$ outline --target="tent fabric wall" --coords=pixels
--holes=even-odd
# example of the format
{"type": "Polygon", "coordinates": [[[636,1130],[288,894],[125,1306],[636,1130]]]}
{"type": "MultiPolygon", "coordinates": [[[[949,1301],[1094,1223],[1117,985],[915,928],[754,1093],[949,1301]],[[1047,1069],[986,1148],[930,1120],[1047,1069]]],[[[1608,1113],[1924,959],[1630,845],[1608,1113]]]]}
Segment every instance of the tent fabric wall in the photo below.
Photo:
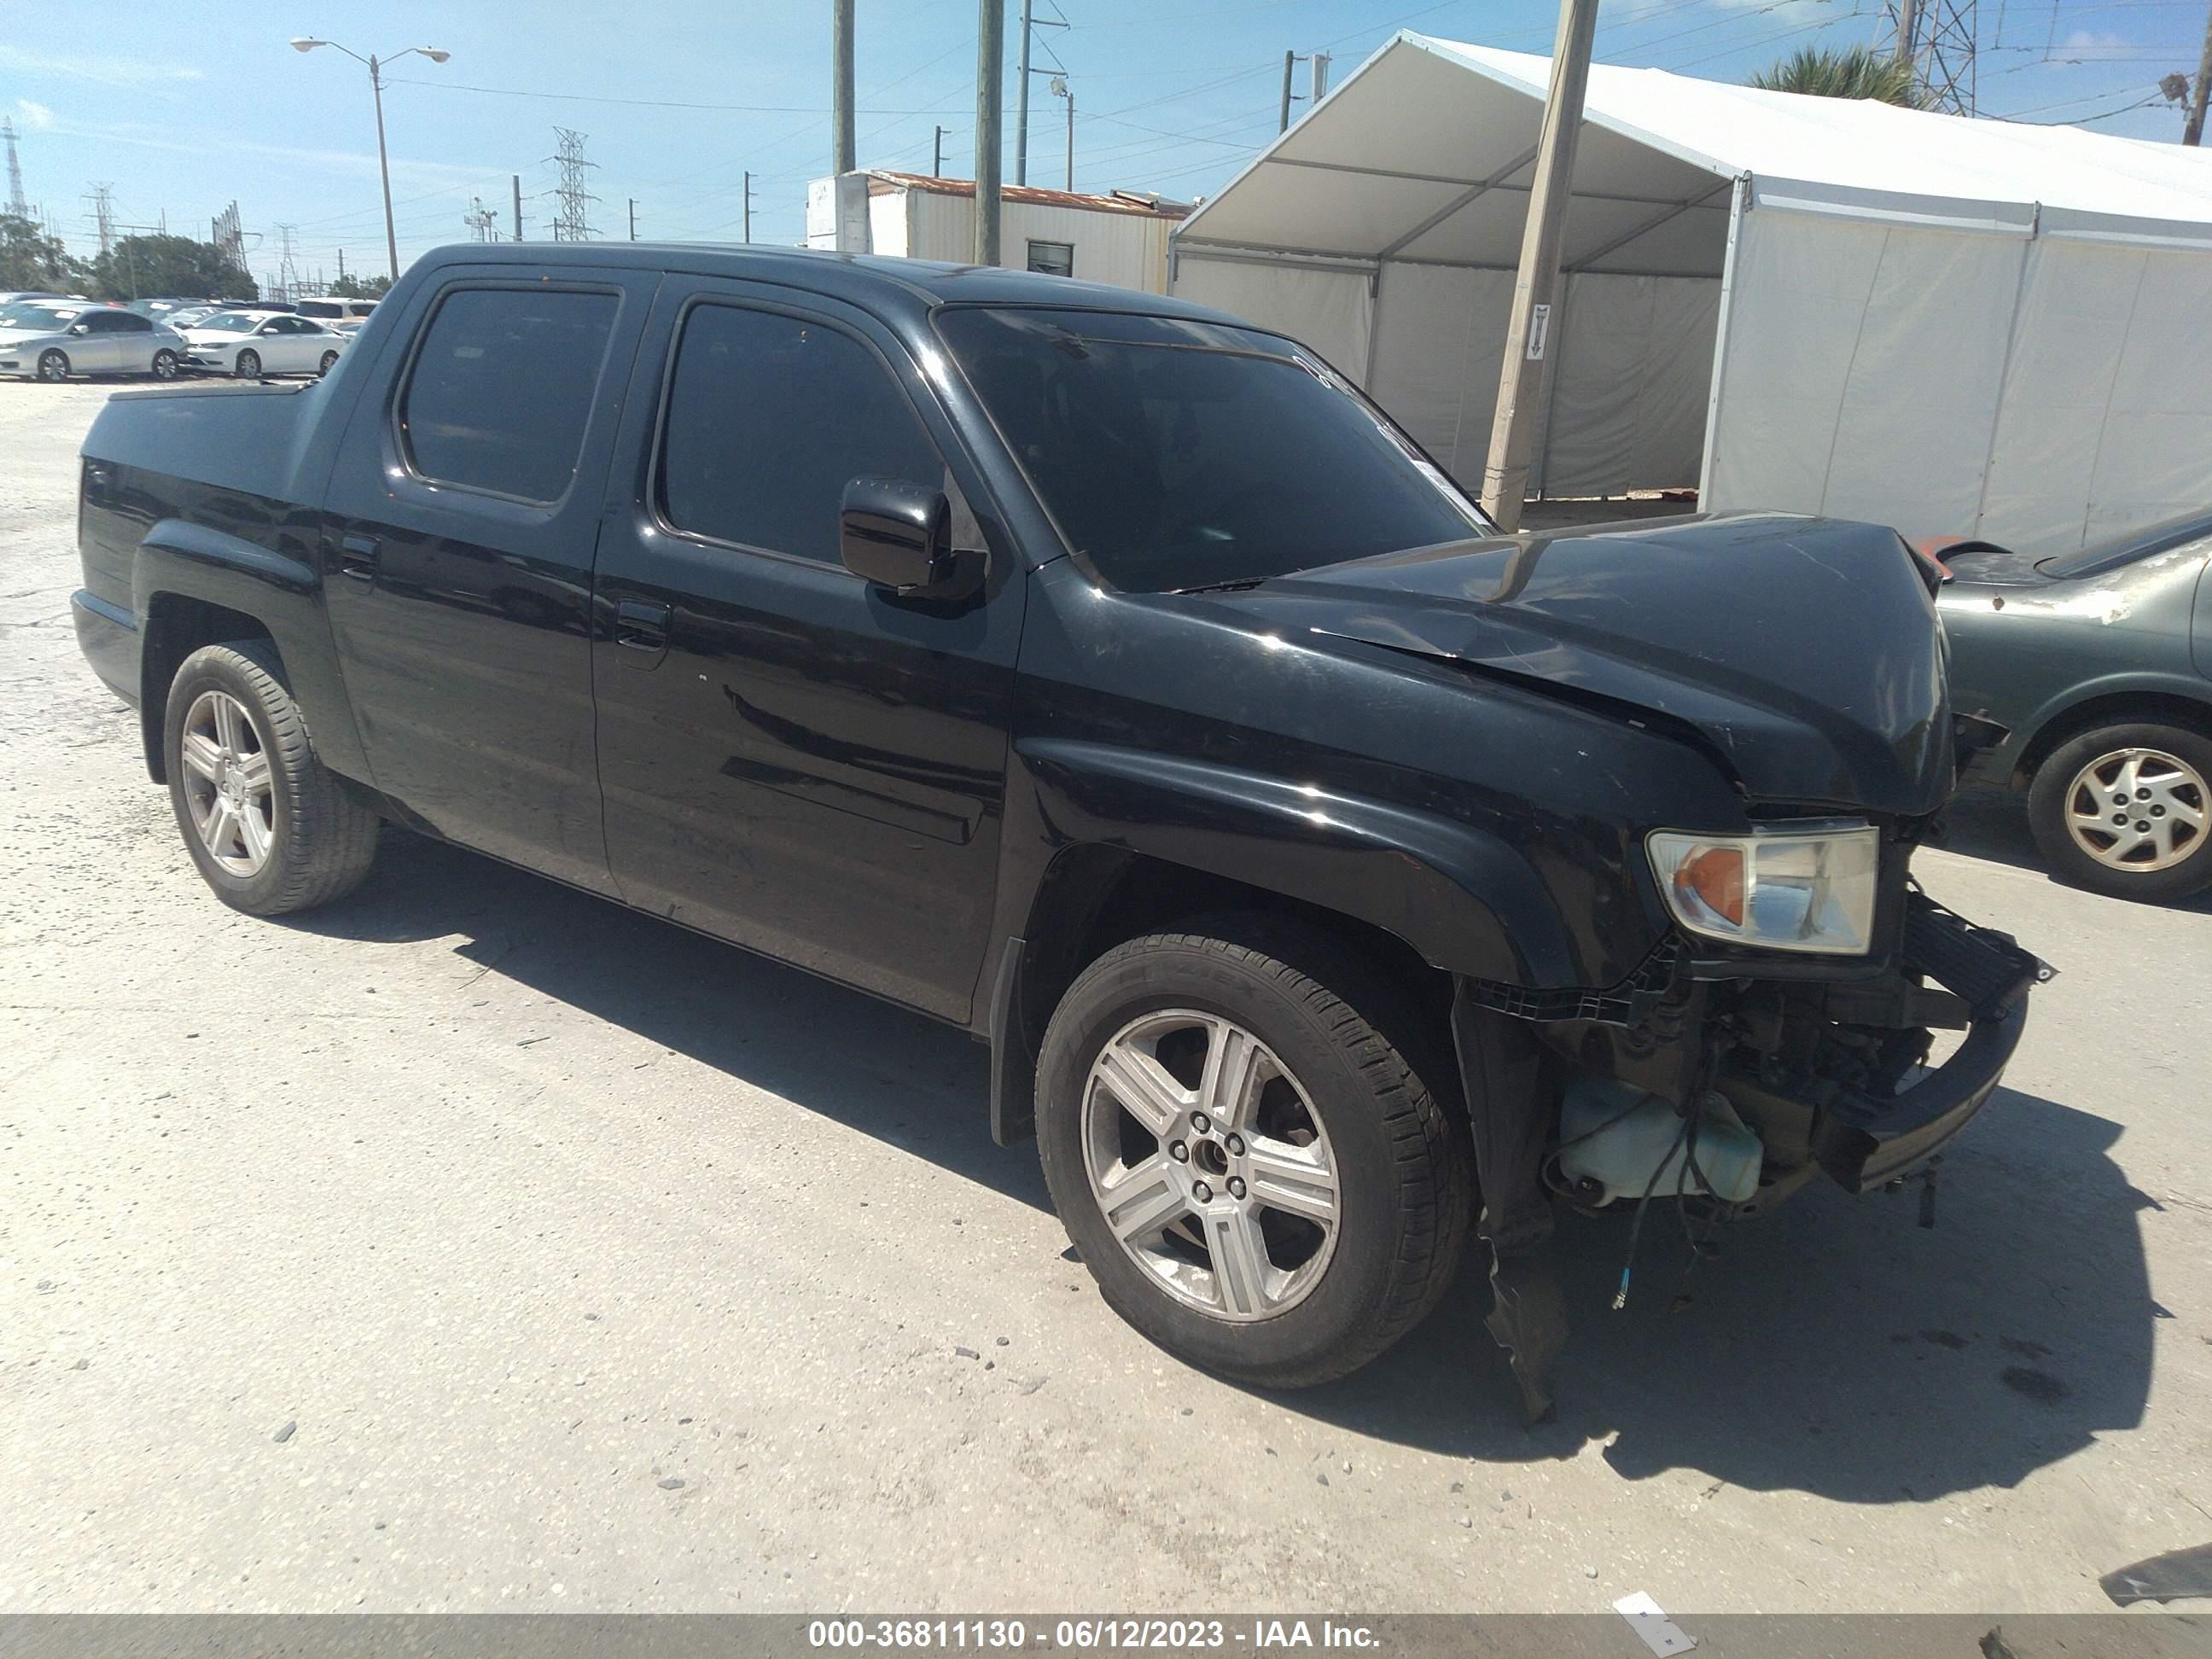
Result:
{"type": "Polygon", "coordinates": [[[2045,237],[2030,246],[2004,394],[1997,421],[1978,535],[2039,553],[2071,550],[2090,539],[2202,507],[2212,498],[2212,260],[2203,254],[2045,237]]]}
{"type": "MultiPolygon", "coordinates": [[[[1548,496],[1595,496],[1694,484],[1699,476],[1720,289],[1714,280],[1583,273],[1569,277],[1562,306],[1560,343],[1536,466],[1536,482],[1548,496]]],[[[1503,348],[1503,328],[1487,362],[1493,366],[1503,348]]]]}
{"type": "Polygon", "coordinates": [[[1498,356],[1502,349],[1514,277],[1510,272],[1392,263],[1381,275],[1373,368],[1364,388],[1465,488],[1479,489],[1494,410],[1498,356]]]}
{"type": "Polygon", "coordinates": [[[1177,261],[1171,286],[1176,295],[1252,320],[1306,343],[1343,374],[1364,386],[1369,374],[1369,346],[1374,316],[1373,280],[1369,270],[1312,264],[1204,257],[1185,253],[1177,261]]]}
{"type": "Polygon", "coordinates": [[[1745,215],[1739,234],[1705,506],[1715,512],[1753,507],[1873,520],[1921,534],[1971,534],[1980,507],[2027,243],[2004,233],[1908,228],[1765,206],[1745,215]]]}

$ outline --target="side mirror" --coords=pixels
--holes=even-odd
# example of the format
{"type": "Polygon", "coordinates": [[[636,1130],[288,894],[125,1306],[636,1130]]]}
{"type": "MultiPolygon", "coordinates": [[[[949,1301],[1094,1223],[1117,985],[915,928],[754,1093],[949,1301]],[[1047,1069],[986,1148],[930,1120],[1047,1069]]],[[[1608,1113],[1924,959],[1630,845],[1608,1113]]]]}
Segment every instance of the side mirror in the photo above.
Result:
{"type": "Polygon", "coordinates": [[[73,336],[86,336],[89,334],[90,331],[88,324],[79,322],[70,326],[69,332],[73,336]]]}
{"type": "Polygon", "coordinates": [[[257,332],[263,336],[272,336],[279,332],[274,324],[269,324],[262,326],[257,332]]]}
{"type": "Polygon", "coordinates": [[[974,582],[951,544],[951,507],[944,490],[901,480],[861,477],[848,483],[842,492],[840,514],[840,553],[845,568],[870,582],[908,598],[952,599],[973,589],[974,582]]]}

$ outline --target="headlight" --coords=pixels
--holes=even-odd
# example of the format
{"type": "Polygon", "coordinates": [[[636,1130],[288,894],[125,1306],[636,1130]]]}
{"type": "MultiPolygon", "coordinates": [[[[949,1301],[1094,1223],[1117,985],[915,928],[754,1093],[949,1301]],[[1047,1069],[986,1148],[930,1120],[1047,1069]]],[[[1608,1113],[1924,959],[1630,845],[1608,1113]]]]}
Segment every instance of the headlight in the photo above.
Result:
{"type": "Polygon", "coordinates": [[[1647,853],[1676,921],[1692,933],[1761,948],[1838,955],[1865,954],[1870,945],[1878,884],[1880,841],[1878,830],[1863,823],[1825,822],[1764,830],[1742,836],[1715,836],[1656,830],[1647,836],[1647,853]]]}

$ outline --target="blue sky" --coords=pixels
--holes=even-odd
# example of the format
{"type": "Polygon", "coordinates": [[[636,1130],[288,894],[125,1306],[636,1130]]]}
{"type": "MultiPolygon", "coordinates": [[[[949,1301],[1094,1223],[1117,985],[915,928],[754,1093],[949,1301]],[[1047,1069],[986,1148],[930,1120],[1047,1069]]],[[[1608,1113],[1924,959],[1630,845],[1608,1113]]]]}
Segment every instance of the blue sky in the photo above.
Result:
{"type": "MultiPolygon", "coordinates": [[[[794,242],[803,233],[805,180],[828,171],[829,0],[775,5],[656,0],[617,8],[561,0],[193,4],[179,0],[0,0],[0,106],[19,130],[27,197],[52,211],[74,248],[90,246],[87,198],[92,181],[112,183],[118,221],[207,233],[208,219],[234,198],[251,232],[257,273],[275,267],[280,222],[292,222],[301,275],[383,268],[372,106],[365,70],[332,52],[294,52],[289,37],[324,34],[365,54],[428,44],[453,53],[443,67],[412,57],[392,67],[386,101],[401,257],[466,236],[461,216],[479,196],[507,222],[510,174],[521,173],[526,232],[542,235],[550,220],[556,125],[587,133],[599,232],[623,236],[633,197],[641,236],[736,239],[744,171],[753,171],[755,239],[794,242]]],[[[1073,27],[1040,30],[1039,63],[1064,64],[1075,94],[1077,187],[1149,189],[1183,197],[1215,191],[1274,132],[1283,51],[1330,50],[1339,80],[1400,27],[1522,50],[1547,51],[1556,13],[1549,0],[1040,0],[1036,10],[1073,27]]],[[[2181,123],[2170,106],[2131,109],[2167,70],[2195,70],[2208,0],[1979,0],[1980,98],[1984,112],[2046,122],[2098,117],[2092,130],[2172,142],[2181,123]]],[[[948,173],[972,172],[975,0],[857,0],[860,161],[926,171],[942,123],[948,173]]],[[[1596,46],[1600,59],[1736,81],[1801,44],[1878,40],[1881,0],[1606,0],[1596,46]]],[[[1032,97],[1031,182],[1060,184],[1065,162],[1063,106],[1039,76],[1032,97]]]]}

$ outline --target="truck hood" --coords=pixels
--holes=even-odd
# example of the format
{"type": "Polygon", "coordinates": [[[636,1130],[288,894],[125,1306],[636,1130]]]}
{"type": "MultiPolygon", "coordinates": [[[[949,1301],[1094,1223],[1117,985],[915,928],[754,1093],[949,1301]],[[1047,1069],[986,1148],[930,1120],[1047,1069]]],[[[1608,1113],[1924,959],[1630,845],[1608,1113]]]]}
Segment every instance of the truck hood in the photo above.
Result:
{"type": "Polygon", "coordinates": [[[1746,514],[1486,538],[1384,556],[1282,577],[1218,599],[1291,639],[1348,641],[1444,662],[1689,737],[1723,764],[1752,799],[1910,816],[1939,808],[1952,781],[1950,724],[1941,635],[1928,585],[1903,541],[1890,529],[1842,521],[1746,514]]]}

